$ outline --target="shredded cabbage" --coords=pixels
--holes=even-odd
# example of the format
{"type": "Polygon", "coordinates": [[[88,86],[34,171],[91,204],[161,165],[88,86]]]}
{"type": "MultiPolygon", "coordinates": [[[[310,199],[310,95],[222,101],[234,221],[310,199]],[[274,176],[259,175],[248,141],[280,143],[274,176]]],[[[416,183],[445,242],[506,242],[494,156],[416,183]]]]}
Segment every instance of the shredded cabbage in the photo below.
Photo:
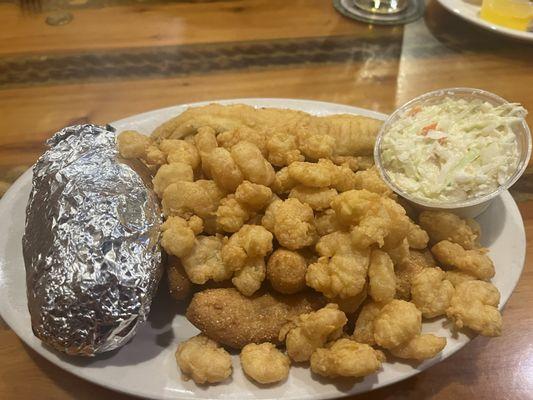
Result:
{"type": "Polygon", "coordinates": [[[495,106],[483,101],[445,98],[440,104],[416,106],[405,112],[398,120],[394,122],[382,140],[381,154],[384,167],[393,182],[405,191],[415,197],[431,202],[460,201],[490,193],[506,182],[516,169],[519,158],[517,141],[512,129],[514,125],[523,121],[527,112],[520,104],[511,103],[495,106]]]}

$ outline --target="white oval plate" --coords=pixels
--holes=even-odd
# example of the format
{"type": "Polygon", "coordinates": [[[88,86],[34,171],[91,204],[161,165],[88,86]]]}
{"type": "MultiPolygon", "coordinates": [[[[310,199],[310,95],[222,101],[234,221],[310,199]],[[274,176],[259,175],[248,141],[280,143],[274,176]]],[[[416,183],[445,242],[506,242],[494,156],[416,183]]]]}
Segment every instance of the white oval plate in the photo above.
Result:
{"type": "Polygon", "coordinates": [[[523,40],[533,41],[533,32],[522,31],[494,24],[479,17],[481,7],[478,5],[468,3],[463,0],[437,0],[440,4],[451,12],[468,21],[485,29],[507,36],[523,40]]]}
{"type": "MultiPolygon", "coordinates": [[[[198,387],[191,381],[181,380],[174,358],[174,352],[177,344],[198,332],[183,316],[184,307],[180,308],[161,292],[154,302],[148,322],[140,328],[133,340],[119,350],[90,359],[68,357],[44,346],[32,333],[27,307],[24,265],[22,257],[21,240],[24,229],[25,209],[31,186],[31,171],[26,171],[13,185],[0,201],[0,301],[0,314],[21,339],[34,350],[56,365],[84,379],[118,391],[153,399],[325,399],[369,391],[407,378],[448,357],[469,342],[470,338],[464,334],[452,335],[444,318],[424,323],[422,331],[435,333],[448,339],[448,344],[440,356],[417,365],[393,361],[385,363],[382,371],[363,380],[348,383],[323,380],[314,376],[304,367],[292,367],[289,379],[282,384],[260,388],[249,381],[243,374],[237,356],[233,360],[234,372],[231,380],[225,383],[208,387],[198,387]]],[[[484,245],[490,248],[490,254],[495,263],[497,272],[494,281],[501,293],[501,308],[509,298],[521,274],[525,257],[525,234],[522,220],[517,207],[509,193],[505,191],[478,220],[482,227],[484,245]]],[[[244,103],[252,105],[296,109],[316,114],[353,113],[384,120],[386,115],[350,106],[313,101],[282,99],[236,99],[219,103],[244,103]]],[[[134,129],[147,133],[162,122],[180,113],[188,107],[207,103],[198,103],[152,111],[117,121],[111,124],[119,130],[134,129]]]]}

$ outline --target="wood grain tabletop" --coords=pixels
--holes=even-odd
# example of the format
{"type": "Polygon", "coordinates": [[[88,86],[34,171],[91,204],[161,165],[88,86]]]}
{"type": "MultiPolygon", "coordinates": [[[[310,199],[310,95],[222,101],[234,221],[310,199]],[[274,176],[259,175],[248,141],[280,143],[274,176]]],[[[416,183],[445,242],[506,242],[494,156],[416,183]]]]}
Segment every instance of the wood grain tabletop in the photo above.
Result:
{"type": "MultiPolygon", "coordinates": [[[[405,26],[373,26],[347,19],[336,12],[329,0],[41,0],[23,8],[15,0],[0,0],[0,195],[42,153],[44,141],[63,126],[85,122],[104,123],[148,110],[189,102],[227,98],[268,97],[313,99],[352,105],[388,113],[411,98],[433,89],[461,86],[485,89],[522,104],[533,112],[533,44],[509,39],[470,25],[445,10],[434,0],[429,0],[424,18],[405,26]]],[[[353,398],[358,399],[533,399],[533,271],[532,244],[528,243],[526,265],[521,279],[504,312],[504,329],[502,337],[491,339],[479,337],[450,358],[405,381],[353,398]]],[[[82,380],[56,367],[29,348],[0,319],[0,399],[133,399],[82,380]]],[[[512,191],[523,217],[528,237],[533,233],[533,169],[528,169],[512,191]]],[[[527,122],[533,126],[531,114],[527,122]]]]}

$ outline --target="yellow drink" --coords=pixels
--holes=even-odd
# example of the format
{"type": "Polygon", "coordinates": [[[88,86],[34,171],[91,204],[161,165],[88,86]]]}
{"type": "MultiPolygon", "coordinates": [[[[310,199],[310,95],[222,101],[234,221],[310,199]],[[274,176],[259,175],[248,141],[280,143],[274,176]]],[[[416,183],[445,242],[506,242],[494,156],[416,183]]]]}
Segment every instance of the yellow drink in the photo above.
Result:
{"type": "Polygon", "coordinates": [[[533,2],[526,0],[483,0],[480,16],[484,19],[495,24],[511,28],[525,31],[533,17],[533,2]]]}

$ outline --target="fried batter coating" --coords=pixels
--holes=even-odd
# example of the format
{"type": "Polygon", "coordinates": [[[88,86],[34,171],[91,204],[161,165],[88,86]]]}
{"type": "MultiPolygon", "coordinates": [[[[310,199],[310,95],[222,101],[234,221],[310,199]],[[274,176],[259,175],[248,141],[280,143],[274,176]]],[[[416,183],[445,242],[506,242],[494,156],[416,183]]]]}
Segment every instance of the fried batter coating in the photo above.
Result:
{"type": "Polygon", "coordinates": [[[347,321],[345,314],[339,310],[337,304],[330,304],[317,311],[306,314],[302,314],[293,321],[287,324],[280,330],[279,337],[280,341],[285,340],[287,352],[290,358],[297,362],[308,361],[315,350],[323,346],[327,341],[337,339],[342,333],[342,329],[347,321]]]}
{"type": "Polygon", "coordinates": [[[290,361],[289,357],[276,348],[275,345],[269,342],[259,344],[251,343],[242,348],[240,355],[240,359],[242,367],[247,376],[253,380],[262,384],[268,384],[283,381],[288,377],[290,366],[290,361]]]}
{"type": "Polygon", "coordinates": [[[183,268],[180,262],[176,259],[172,259],[168,265],[166,270],[167,276],[167,282],[169,290],[170,295],[176,300],[180,301],[188,298],[192,293],[192,285],[183,268]]]}
{"type": "Polygon", "coordinates": [[[136,158],[139,159],[145,159],[147,150],[150,143],[150,138],[135,131],[131,130],[127,130],[120,133],[117,137],[117,142],[119,153],[123,158],[130,159],[136,158]]]}
{"type": "Polygon", "coordinates": [[[411,299],[411,289],[412,281],[416,275],[424,269],[424,268],[437,266],[436,265],[431,254],[428,250],[422,252],[414,250],[409,250],[409,255],[403,262],[395,264],[396,284],[396,296],[400,299],[408,301],[411,299]]]}
{"type": "Polygon", "coordinates": [[[330,160],[324,159],[320,159],[317,163],[303,162],[294,162],[287,167],[290,177],[301,185],[312,187],[328,187],[334,184],[337,178],[337,168],[330,160]]]}
{"type": "Polygon", "coordinates": [[[181,162],[190,165],[193,170],[199,166],[200,162],[200,156],[196,147],[191,143],[185,140],[171,139],[165,139],[159,144],[159,148],[166,156],[168,163],[177,162],[181,162]]]}
{"type": "Polygon", "coordinates": [[[153,179],[153,189],[160,199],[161,198],[165,189],[171,184],[180,182],[182,181],[193,182],[194,178],[193,171],[190,165],[180,162],[176,162],[168,164],[161,165],[153,179]]]}
{"type": "Polygon", "coordinates": [[[478,241],[479,239],[479,226],[474,220],[464,220],[451,212],[437,211],[423,211],[419,216],[419,225],[428,233],[432,243],[436,243],[445,240],[461,245],[465,249],[469,250],[479,247],[478,241]]]}
{"type": "Polygon", "coordinates": [[[381,368],[381,364],[385,359],[383,353],[370,347],[369,345],[345,338],[337,340],[326,348],[318,348],[312,355],[310,359],[310,364],[311,370],[315,373],[323,376],[332,378],[341,377],[363,377],[376,372],[381,368]]]}
{"type": "Polygon", "coordinates": [[[267,208],[263,221],[263,225],[268,229],[272,229],[273,232],[280,245],[289,249],[294,250],[311,245],[316,241],[317,237],[316,228],[314,224],[314,216],[313,211],[309,205],[304,204],[294,197],[281,202],[276,202],[267,208]]]}
{"type": "Polygon", "coordinates": [[[361,343],[365,343],[369,345],[375,345],[376,343],[374,336],[374,320],[379,314],[383,305],[372,301],[367,301],[363,306],[356,320],[355,324],[355,328],[353,333],[353,337],[356,341],[361,343]]]}
{"type": "Polygon", "coordinates": [[[398,265],[406,262],[410,255],[409,245],[406,237],[405,239],[396,246],[391,248],[386,246],[382,248],[389,256],[395,265],[398,265]]]}
{"type": "Polygon", "coordinates": [[[266,256],[272,249],[272,243],[273,237],[271,233],[263,227],[256,225],[244,225],[241,229],[232,235],[222,249],[221,254],[224,264],[228,267],[236,271],[244,267],[250,259],[266,256]]]}
{"type": "Polygon", "coordinates": [[[396,287],[396,278],[392,261],[388,254],[379,250],[372,250],[368,272],[369,282],[369,296],[376,302],[388,302],[395,297],[396,287]]]}
{"type": "Polygon", "coordinates": [[[232,276],[233,270],[229,268],[222,262],[221,251],[223,244],[222,236],[198,236],[196,242],[189,253],[181,258],[182,263],[187,275],[191,281],[196,284],[203,284],[211,279],[216,282],[219,282],[228,279],[232,276]]]}
{"type": "Polygon", "coordinates": [[[307,159],[316,160],[323,158],[329,158],[333,154],[335,143],[335,139],[321,133],[316,133],[303,129],[305,130],[299,130],[296,134],[300,151],[304,154],[307,159]]]}
{"type": "Polygon", "coordinates": [[[334,232],[346,228],[342,225],[341,225],[336,216],[334,211],[331,208],[326,210],[315,214],[315,225],[319,236],[324,236],[334,232]]]}
{"type": "Polygon", "coordinates": [[[220,204],[216,212],[216,220],[218,228],[226,232],[237,232],[253,214],[249,210],[239,203],[233,194],[231,194],[221,200],[220,204]]]}
{"type": "Polygon", "coordinates": [[[337,195],[337,191],[334,189],[309,187],[300,185],[295,187],[290,191],[289,198],[295,198],[301,201],[300,202],[308,204],[313,210],[319,211],[324,209],[329,208],[331,200],[337,195]]]}
{"type": "Polygon", "coordinates": [[[253,129],[246,127],[242,126],[240,127],[234,128],[223,132],[218,135],[217,139],[221,146],[230,149],[235,145],[244,141],[254,144],[261,152],[265,156],[267,155],[266,138],[263,133],[253,129]]]}
{"type": "Polygon", "coordinates": [[[230,354],[221,347],[214,341],[203,335],[199,335],[179,344],[175,356],[177,363],[183,374],[193,379],[197,384],[214,383],[221,382],[227,379],[232,373],[232,364],[230,354]]]}
{"type": "Polygon", "coordinates": [[[340,222],[351,225],[358,225],[364,217],[368,214],[369,210],[374,210],[377,204],[381,203],[381,198],[378,194],[370,192],[366,190],[349,190],[338,195],[331,201],[331,208],[335,211],[336,215],[340,222]]]}
{"type": "Polygon", "coordinates": [[[366,170],[355,172],[355,184],[353,189],[365,189],[371,192],[379,194],[382,196],[392,196],[393,192],[386,183],[382,180],[376,167],[371,168],[366,170]]]}
{"type": "Polygon", "coordinates": [[[426,248],[429,241],[429,237],[426,231],[425,232],[422,228],[411,221],[409,221],[409,230],[407,234],[407,240],[410,248],[417,249],[422,249],[426,248]]]}
{"type": "Polygon", "coordinates": [[[302,291],[306,286],[305,276],[307,269],[307,263],[304,257],[296,251],[292,251],[281,248],[274,251],[269,258],[266,267],[266,273],[272,288],[280,293],[287,294],[292,294],[302,291]]]}
{"type": "Polygon", "coordinates": [[[335,255],[348,255],[358,251],[354,249],[351,239],[350,234],[346,232],[340,231],[335,231],[331,233],[323,236],[322,236],[317,243],[316,248],[317,253],[321,256],[327,257],[331,257],[335,255]]]}
{"type": "Polygon", "coordinates": [[[481,249],[465,250],[459,245],[446,240],[443,240],[432,247],[431,251],[438,261],[445,265],[456,268],[483,280],[492,278],[495,274],[494,262],[486,255],[487,249],[481,249]]]}
{"type": "Polygon", "coordinates": [[[356,312],[367,297],[368,293],[368,284],[366,284],[363,289],[360,293],[354,296],[343,298],[338,297],[327,299],[332,303],[338,304],[340,310],[347,314],[351,314],[356,312]]]}
{"type": "Polygon", "coordinates": [[[189,221],[177,216],[171,216],[161,225],[162,232],[161,245],[167,253],[180,257],[184,256],[190,252],[196,242],[195,235],[200,233],[203,229],[201,221],[197,222],[199,218],[195,216],[191,217],[192,222],[190,226],[189,221]]]}
{"type": "Polygon", "coordinates": [[[208,289],[197,293],[193,296],[186,313],[188,320],[209,337],[226,346],[239,349],[250,343],[257,343],[268,342],[279,343],[278,338],[279,331],[287,322],[301,314],[310,312],[323,306],[323,298],[315,293],[306,293],[291,295],[279,295],[274,292],[270,293],[255,294],[249,297],[243,295],[233,288],[223,288],[221,289],[208,289]]]}
{"type": "Polygon", "coordinates": [[[270,201],[272,197],[272,191],[269,187],[249,182],[250,181],[243,181],[237,188],[235,192],[235,198],[237,201],[248,209],[254,211],[259,211],[263,209],[270,201]]]}
{"type": "Polygon", "coordinates": [[[423,317],[430,318],[445,314],[450,304],[451,299],[454,293],[454,288],[450,281],[445,279],[446,275],[439,267],[434,268],[425,268],[413,278],[411,287],[412,301],[422,313],[423,317]]]}
{"type": "Polygon", "coordinates": [[[163,211],[166,216],[176,215],[186,219],[195,214],[203,218],[208,216],[215,211],[218,206],[218,202],[214,203],[200,181],[192,182],[183,181],[178,183],[173,183],[167,186],[163,193],[162,200],[163,211]]]}
{"type": "Polygon", "coordinates": [[[232,282],[241,293],[247,296],[253,295],[260,287],[266,276],[266,269],[264,259],[263,257],[256,257],[254,258],[248,259],[243,267],[235,272],[232,282]]]}
{"type": "Polygon", "coordinates": [[[488,282],[477,280],[470,280],[462,283],[457,286],[449,308],[446,312],[447,317],[452,321],[457,328],[467,327],[480,334],[486,336],[500,336],[502,328],[502,316],[497,308],[500,298],[500,294],[498,290],[495,286],[488,282]]]}
{"type": "Polygon", "coordinates": [[[445,271],[445,279],[451,282],[454,287],[456,287],[463,282],[476,279],[477,278],[473,276],[464,272],[457,270],[447,270],[449,271],[445,271]]]}
{"type": "Polygon", "coordinates": [[[237,165],[241,171],[245,179],[254,183],[266,186],[269,186],[274,181],[275,175],[275,171],[271,165],[263,156],[259,148],[253,143],[243,141],[234,145],[231,149],[231,155],[237,165]]]}
{"type": "Polygon", "coordinates": [[[295,186],[299,183],[291,178],[287,167],[283,167],[283,168],[276,172],[274,180],[272,183],[271,187],[274,193],[280,194],[287,193],[295,186]]]}
{"type": "Polygon", "coordinates": [[[244,178],[243,174],[232,157],[229,151],[225,148],[217,147],[202,157],[203,167],[209,172],[213,179],[219,187],[229,192],[234,192],[237,187],[243,182],[244,178]]]}
{"type": "Polygon", "coordinates": [[[298,148],[298,142],[297,137],[289,133],[281,131],[277,131],[268,137],[266,143],[266,147],[268,154],[268,161],[272,164],[278,167],[282,167],[290,164],[296,161],[304,161],[305,157],[303,156],[298,148]]]}
{"type": "Polygon", "coordinates": [[[275,195],[273,195],[269,204],[265,210],[265,212],[261,222],[264,227],[271,232],[274,232],[275,223],[275,218],[279,208],[282,203],[281,199],[275,195]]]}
{"type": "Polygon", "coordinates": [[[420,334],[421,330],[421,313],[414,304],[401,300],[394,299],[383,307],[373,322],[374,334],[374,339],[378,345],[387,349],[395,348],[420,334]]]}
{"type": "Polygon", "coordinates": [[[352,190],[356,188],[356,180],[357,182],[356,174],[347,166],[343,165],[336,167],[336,178],[334,184],[335,189],[341,192],[352,190]]]}
{"type": "Polygon", "coordinates": [[[338,156],[332,156],[328,158],[335,164],[339,166],[345,166],[355,172],[356,171],[360,169],[358,157],[352,156],[340,156],[336,155],[338,156]]]}
{"type": "Polygon", "coordinates": [[[397,357],[407,359],[412,359],[420,361],[434,357],[443,350],[447,342],[446,338],[436,336],[432,334],[421,334],[395,348],[389,349],[392,354],[397,357]]]}

